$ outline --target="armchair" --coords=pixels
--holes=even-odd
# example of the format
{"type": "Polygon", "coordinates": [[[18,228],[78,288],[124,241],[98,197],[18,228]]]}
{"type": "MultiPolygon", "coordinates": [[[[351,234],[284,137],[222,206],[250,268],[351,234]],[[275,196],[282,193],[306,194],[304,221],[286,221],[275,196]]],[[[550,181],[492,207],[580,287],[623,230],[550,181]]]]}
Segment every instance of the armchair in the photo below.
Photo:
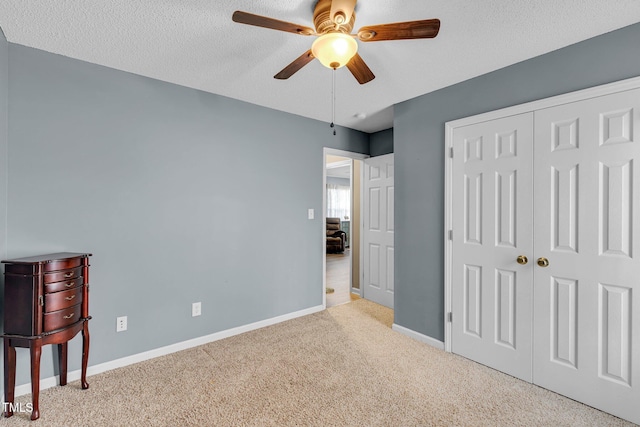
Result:
{"type": "Polygon", "coordinates": [[[326,253],[339,253],[344,252],[345,248],[346,234],[344,231],[340,230],[341,224],[340,218],[332,218],[328,217],[326,220],[326,253]]]}

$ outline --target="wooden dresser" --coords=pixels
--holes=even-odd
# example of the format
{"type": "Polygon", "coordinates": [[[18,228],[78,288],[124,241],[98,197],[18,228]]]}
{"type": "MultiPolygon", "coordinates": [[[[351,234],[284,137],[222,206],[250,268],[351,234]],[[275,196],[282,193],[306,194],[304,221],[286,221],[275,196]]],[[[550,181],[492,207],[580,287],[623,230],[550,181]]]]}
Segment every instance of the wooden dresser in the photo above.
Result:
{"type": "Polygon", "coordinates": [[[70,253],[64,252],[2,261],[5,265],[4,316],[4,368],[5,418],[13,415],[16,367],[16,347],[30,348],[32,401],[32,421],[39,418],[38,400],[39,396],[40,366],[41,349],[43,345],[57,344],[59,367],[60,385],[67,385],[67,344],[78,332],[82,332],[83,344],[81,383],[83,389],[87,389],[86,374],[89,350],[89,336],[88,323],[90,319],[88,307],[89,271],[89,253],[70,253]]]}

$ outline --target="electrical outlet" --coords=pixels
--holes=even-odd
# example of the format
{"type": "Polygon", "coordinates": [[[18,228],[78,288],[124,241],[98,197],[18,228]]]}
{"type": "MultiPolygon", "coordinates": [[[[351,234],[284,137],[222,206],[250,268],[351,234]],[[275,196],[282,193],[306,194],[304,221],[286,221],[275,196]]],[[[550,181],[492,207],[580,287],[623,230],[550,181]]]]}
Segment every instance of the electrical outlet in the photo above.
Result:
{"type": "Polygon", "coordinates": [[[120,332],[128,330],[127,329],[127,316],[120,316],[122,317],[117,317],[116,332],[120,332]]]}
{"type": "Polygon", "coordinates": [[[201,314],[201,302],[196,302],[192,304],[192,317],[200,316],[201,314]]]}

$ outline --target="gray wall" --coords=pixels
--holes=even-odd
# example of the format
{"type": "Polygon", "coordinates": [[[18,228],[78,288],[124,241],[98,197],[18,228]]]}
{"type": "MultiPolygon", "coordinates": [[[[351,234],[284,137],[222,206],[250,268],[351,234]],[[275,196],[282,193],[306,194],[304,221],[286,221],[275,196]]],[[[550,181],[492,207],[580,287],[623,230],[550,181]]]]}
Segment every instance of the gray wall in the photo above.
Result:
{"type": "Polygon", "coordinates": [[[379,156],[392,153],[394,152],[394,137],[393,128],[391,128],[371,134],[370,135],[370,154],[372,157],[379,156]]]}
{"type": "MultiPolygon", "coordinates": [[[[6,220],[7,208],[6,204],[8,172],[7,152],[8,142],[8,43],[0,27],[0,259],[4,259],[6,255],[6,220]]],[[[4,271],[3,267],[0,267],[0,274],[4,271]]],[[[3,296],[3,290],[0,294],[0,301],[3,296]]],[[[3,283],[2,277],[0,283],[3,283]]]]}
{"type": "MultiPolygon", "coordinates": [[[[91,251],[90,309],[92,316],[90,365],[96,364],[322,304],[322,186],[323,146],[368,154],[368,134],[341,128],[335,138],[325,123],[39,51],[9,43],[9,126],[8,257],[63,251],[91,251]],[[128,332],[115,333],[115,317],[128,315],[128,332]],[[191,318],[191,302],[202,301],[202,317],[191,318]],[[307,208],[316,209],[316,220],[307,220],[307,208]]],[[[80,369],[80,338],[75,338],[69,350],[70,370],[80,369]]],[[[27,354],[19,354],[18,384],[29,382],[27,354]]],[[[42,378],[53,375],[53,358],[49,347],[43,354],[42,378]]]]}
{"type": "Polygon", "coordinates": [[[444,256],[443,251],[444,201],[444,124],[448,121],[640,75],[640,23],[606,34],[396,105],[394,121],[395,182],[396,255],[395,260],[395,323],[439,340],[444,340],[444,256]]]}

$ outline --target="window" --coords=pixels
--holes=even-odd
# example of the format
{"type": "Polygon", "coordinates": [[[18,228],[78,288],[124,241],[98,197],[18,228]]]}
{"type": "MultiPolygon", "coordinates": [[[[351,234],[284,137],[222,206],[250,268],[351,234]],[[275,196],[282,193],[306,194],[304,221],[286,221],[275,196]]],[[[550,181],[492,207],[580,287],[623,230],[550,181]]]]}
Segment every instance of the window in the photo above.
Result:
{"type": "Polygon", "coordinates": [[[351,205],[351,191],[349,186],[333,184],[327,184],[327,217],[337,217],[343,220],[348,220],[351,215],[350,209],[351,205]]]}

